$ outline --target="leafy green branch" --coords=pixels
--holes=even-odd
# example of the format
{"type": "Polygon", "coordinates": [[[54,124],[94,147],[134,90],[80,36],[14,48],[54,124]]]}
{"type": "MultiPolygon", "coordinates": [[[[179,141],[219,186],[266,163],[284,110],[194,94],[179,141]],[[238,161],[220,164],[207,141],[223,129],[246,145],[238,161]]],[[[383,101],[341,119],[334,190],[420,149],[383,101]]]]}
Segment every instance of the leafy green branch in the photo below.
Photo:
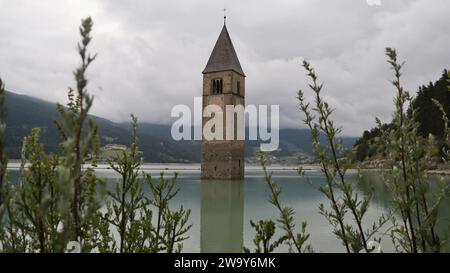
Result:
{"type": "Polygon", "coordinates": [[[282,206],[280,200],[281,190],[276,183],[272,178],[272,172],[267,171],[267,162],[264,156],[264,153],[260,151],[258,154],[259,160],[264,172],[264,180],[268,185],[270,189],[271,194],[269,202],[274,205],[279,212],[279,218],[276,220],[285,233],[282,237],[276,241],[286,241],[290,251],[293,252],[295,251],[299,253],[308,252],[312,252],[313,250],[311,246],[307,242],[310,236],[306,231],[307,223],[303,221],[300,233],[295,234],[295,228],[294,217],[295,213],[293,209],[289,207],[282,206]]]}

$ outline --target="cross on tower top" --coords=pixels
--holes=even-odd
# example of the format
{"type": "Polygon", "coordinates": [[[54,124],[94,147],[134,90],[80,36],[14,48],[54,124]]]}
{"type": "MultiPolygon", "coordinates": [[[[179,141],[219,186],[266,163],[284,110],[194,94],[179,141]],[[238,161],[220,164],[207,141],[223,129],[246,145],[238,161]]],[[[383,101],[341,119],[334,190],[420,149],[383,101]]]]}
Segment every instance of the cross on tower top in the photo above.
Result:
{"type": "Polygon", "coordinates": [[[224,25],[226,25],[226,17],[227,19],[226,14],[226,8],[223,9],[224,13],[224,25]]]}

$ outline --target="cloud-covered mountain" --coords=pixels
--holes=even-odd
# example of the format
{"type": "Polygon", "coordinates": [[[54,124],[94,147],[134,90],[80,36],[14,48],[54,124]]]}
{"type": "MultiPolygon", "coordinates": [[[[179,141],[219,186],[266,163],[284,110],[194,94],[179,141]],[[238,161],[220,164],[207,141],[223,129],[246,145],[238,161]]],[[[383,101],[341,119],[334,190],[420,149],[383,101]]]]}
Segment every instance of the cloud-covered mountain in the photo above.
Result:
{"type": "MultiPolygon", "coordinates": [[[[7,126],[6,133],[6,150],[9,158],[15,159],[19,158],[23,138],[31,132],[32,128],[39,127],[42,133],[42,141],[47,152],[58,153],[59,134],[52,120],[60,116],[56,108],[56,104],[32,97],[6,91],[7,126]]],[[[201,144],[197,141],[174,141],[171,136],[171,126],[146,123],[140,123],[138,128],[139,148],[144,154],[145,162],[200,162],[201,144]]],[[[312,152],[311,142],[308,129],[280,129],[280,149],[274,153],[278,156],[290,156],[300,152],[308,154],[312,152]]],[[[90,116],[99,124],[102,145],[110,143],[130,145],[130,123],[116,123],[100,117],[90,116]]],[[[260,145],[260,141],[247,141],[246,148],[246,157],[254,156],[260,145]]],[[[344,143],[348,146],[352,146],[355,141],[355,138],[344,138],[344,143]]]]}

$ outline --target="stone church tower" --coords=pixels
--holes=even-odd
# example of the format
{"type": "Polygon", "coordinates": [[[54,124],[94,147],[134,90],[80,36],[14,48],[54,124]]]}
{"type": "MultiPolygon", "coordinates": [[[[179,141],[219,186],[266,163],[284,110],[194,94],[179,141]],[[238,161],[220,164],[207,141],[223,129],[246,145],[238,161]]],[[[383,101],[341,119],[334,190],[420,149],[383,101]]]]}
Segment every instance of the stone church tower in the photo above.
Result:
{"type": "MultiPolygon", "coordinates": [[[[201,173],[202,179],[233,180],[240,180],[244,178],[244,155],[245,141],[236,139],[237,126],[237,118],[235,117],[234,128],[235,126],[235,140],[226,140],[226,118],[225,109],[226,105],[240,105],[245,106],[245,75],[242,69],[226,26],[224,23],[223,28],[215,45],[206,67],[203,72],[203,109],[209,105],[216,105],[220,106],[223,112],[223,124],[224,140],[206,140],[204,134],[202,142],[202,156],[201,173]]],[[[209,118],[203,118],[203,128],[209,118]]],[[[245,123],[239,126],[245,127],[245,123]]]]}

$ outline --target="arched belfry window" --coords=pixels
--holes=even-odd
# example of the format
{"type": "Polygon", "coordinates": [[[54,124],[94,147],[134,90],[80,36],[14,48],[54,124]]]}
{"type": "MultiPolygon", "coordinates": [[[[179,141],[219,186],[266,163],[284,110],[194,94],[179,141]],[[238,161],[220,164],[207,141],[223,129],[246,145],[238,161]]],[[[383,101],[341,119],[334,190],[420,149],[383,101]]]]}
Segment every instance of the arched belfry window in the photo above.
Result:
{"type": "Polygon", "coordinates": [[[223,92],[223,80],[219,78],[220,79],[216,79],[212,80],[212,94],[222,94],[223,92]]]}

